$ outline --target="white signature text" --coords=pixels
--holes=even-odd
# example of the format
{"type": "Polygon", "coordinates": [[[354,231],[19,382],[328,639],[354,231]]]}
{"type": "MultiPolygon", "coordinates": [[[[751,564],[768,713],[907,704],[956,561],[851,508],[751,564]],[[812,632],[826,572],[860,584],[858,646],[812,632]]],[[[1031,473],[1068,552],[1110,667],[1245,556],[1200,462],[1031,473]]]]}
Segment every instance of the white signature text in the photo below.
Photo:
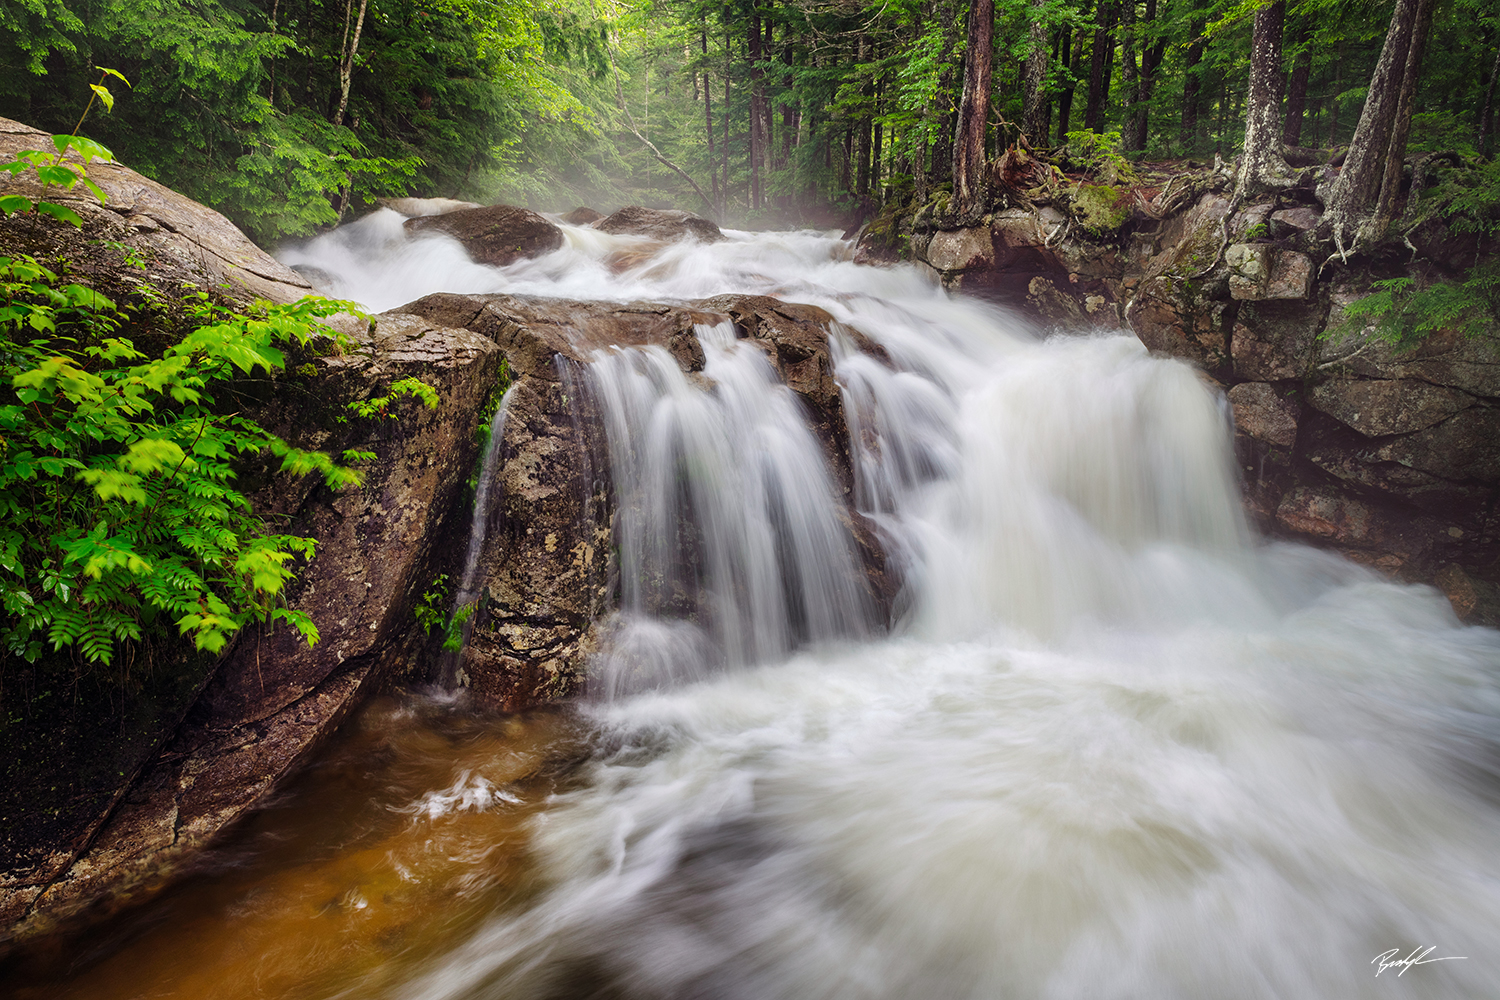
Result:
{"type": "Polygon", "coordinates": [[[1378,964],[1376,976],[1391,968],[1399,968],[1398,977],[1402,975],[1413,966],[1442,961],[1465,960],[1467,956],[1452,956],[1433,958],[1426,957],[1435,949],[1435,945],[1424,949],[1419,946],[1404,958],[1399,957],[1401,949],[1393,948],[1376,956],[1370,964],[1378,964]]]}

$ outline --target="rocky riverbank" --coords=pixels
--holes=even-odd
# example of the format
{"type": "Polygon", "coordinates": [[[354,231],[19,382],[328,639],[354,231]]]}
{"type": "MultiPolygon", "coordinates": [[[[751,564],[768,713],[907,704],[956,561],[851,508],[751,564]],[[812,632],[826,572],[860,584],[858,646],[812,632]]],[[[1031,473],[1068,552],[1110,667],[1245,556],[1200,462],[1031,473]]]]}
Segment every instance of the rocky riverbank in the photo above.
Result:
{"type": "Polygon", "coordinates": [[[1010,176],[991,214],[971,226],[943,218],[941,201],[890,213],[862,235],[858,258],[873,263],[911,258],[947,287],[987,298],[1024,313],[1045,329],[1130,328],[1151,350],[1190,361],[1222,387],[1232,408],[1247,508],[1265,533],[1328,547],[1404,580],[1435,583],[1466,621],[1500,625],[1500,339],[1493,324],[1479,337],[1446,328],[1414,344],[1398,344],[1367,320],[1346,319],[1344,308],[1373,293],[1379,280],[1410,275],[1420,284],[1457,277],[1481,255],[1478,239],[1433,218],[1414,228],[1404,241],[1344,259],[1316,235],[1321,214],[1316,185],[1309,183],[1275,196],[1237,203],[1227,171],[1173,163],[1109,187],[1062,174],[1010,151],[997,176],[1010,176]]]}

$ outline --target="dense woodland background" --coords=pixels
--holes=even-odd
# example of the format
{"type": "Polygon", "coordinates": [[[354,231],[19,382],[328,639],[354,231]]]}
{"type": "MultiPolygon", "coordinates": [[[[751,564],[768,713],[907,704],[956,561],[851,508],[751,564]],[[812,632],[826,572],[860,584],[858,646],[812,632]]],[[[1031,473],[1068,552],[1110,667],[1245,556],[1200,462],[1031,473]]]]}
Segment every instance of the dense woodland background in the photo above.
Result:
{"type": "MultiPolygon", "coordinates": [[[[0,114],[57,132],[70,132],[102,65],[120,70],[135,87],[84,128],[128,164],[223,211],[262,243],[311,232],[382,195],[416,194],[520,203],[547,210],[635,203],[693,209],[733,224],[846,224],[914,188],[935,189],[948,182],[969,39],[970,4],[947,0],[609,3],[569,0],[11,0],[0,11],[0,114]]],[[[1256,0],[974,0],[993,7],[991,109],[984,140],[990,155],[1024,135],[1034,147],[1057,147],[1087,128],[1128,154],[1152,159],[1234,157],[1244,139],[1256,0]]],[[[1287,145],[1328,149],[1351,140],[1391,21],[1391,2],[1307,0],[1285,4],[1278,87],[1287,145]]],[[[1435,0],[1407,150],[1482,155],[1492,146],[1500,6],[1488,0],[1435,0]]]]}

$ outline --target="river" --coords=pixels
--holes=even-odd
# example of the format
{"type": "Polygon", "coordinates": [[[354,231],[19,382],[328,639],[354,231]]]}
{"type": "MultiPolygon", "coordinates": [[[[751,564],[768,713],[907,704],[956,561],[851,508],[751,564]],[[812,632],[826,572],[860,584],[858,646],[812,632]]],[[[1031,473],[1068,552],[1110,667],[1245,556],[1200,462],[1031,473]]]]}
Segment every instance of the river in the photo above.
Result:
{"type": "Polygon", "coordinates": [[[620,601],[590,694],[574,704],[506,718],[477,716],[444,692],[409,692],[370,704],[312,769],[173,889],[83,938],[55,939],[18,969],[18,998],[380,998],[384,1000],[853,1000],[1495,997],[1500,966],[1500,632],[1462,627],[1437,591],[1394,583],[1335,555],[1258,538],[1241,513],[1226,403],[1184,363],[1152,357],[1127,334],[1040,334],[1002,311],[942,292],[914,269],[854,266],[848,244],[822,233],[731,233],[724,244],[664,246],[568,226],[563,250],[500,270],[475,265],[446,238],[408,242],[386,210],[286,256],[331,274],[338,293],[386,309],[436,289],[630,300],[752,292],[823,306],[837,318],[832,345],[851,426],[856,504],[878,527],[905,580],[890,632],[877,625],[827,465],[789,392],[728,327],[700,327],[704,377],[691,381],[657,348],[601,351],[586,373],[603,413],[619,515],[620,601]],[[886,361],[859,351],[855,329],[883,348],[886,361]],[[695,523],[694,552],[681,551],[682,521],[695,523]]]}

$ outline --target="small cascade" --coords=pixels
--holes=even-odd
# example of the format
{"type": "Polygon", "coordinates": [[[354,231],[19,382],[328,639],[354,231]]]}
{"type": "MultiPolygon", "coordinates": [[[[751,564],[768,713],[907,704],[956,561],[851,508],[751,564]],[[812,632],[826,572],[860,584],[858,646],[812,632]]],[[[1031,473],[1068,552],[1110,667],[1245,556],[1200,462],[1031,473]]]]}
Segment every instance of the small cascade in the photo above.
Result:
{"type": "Polygon", "coordinates": [[[706,359],[702,378],[691,382],[665,350],[655,347],[601,352],[587,371],[605,423],[617,507],[615,535],[619,553],[620,610],[604,660],[602,683],[606,696],[701,677],[710,665],[737,666],[770,660],[803,643],[866,634],[872,613],[849,526],[841,519],[837,491],[822,452],[794,396],[755,348],[737,343],[731,322],[696,329],[706,359]]]}
{"type": "Polygon", "coordinates": [[[481,463],[477,482],[464,568],[456,594],[450,618],[450,631],[455,624],[460,628],[461,638],[457,649],[448,648],[447,644],[439,673],[442,686],[451,688],[462,684],[462,646],[466,644],[471,626],[467,619],[480,595],[477,588],[480,557],[483,552],[493,505],[490,494],[500,492],[495,483],[497,467],[503,448],[504,427],[509,405],[515,389],[513,384],[502,395],[489,425],[489,435],[481,463]]]}

